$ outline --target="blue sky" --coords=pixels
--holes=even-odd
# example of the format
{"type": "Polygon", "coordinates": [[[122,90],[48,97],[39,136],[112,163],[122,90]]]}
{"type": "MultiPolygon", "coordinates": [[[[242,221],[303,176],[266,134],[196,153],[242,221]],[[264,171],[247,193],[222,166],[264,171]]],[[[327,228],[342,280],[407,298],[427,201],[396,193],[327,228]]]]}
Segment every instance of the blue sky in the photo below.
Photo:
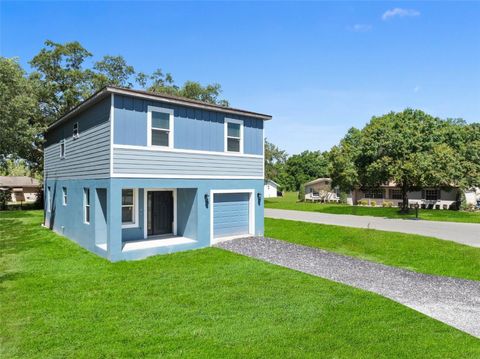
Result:
{"type": "Polygon", "coordinates": [[[272,114],[275,119],[266,125],[266,137],[291,154],[306,150],[326,150],[339,141],[351,126],[361,127],[373,116],[410,107],[422,109],[436,116],[462,118],[470,122],[480,122],[480,2],[294,2],[176,2],[11,2],[1,1],[0,50],[2,56],[17,57],[28,71],[28,62],[39,50],[46,39],[61,42],[79,40],[99,60],[104,54],[122,55],[139,71],[150,72],[159,67],[172,74],[178,83],[191,79],[204,83],[219,82],[232,106],[272,114]]]}

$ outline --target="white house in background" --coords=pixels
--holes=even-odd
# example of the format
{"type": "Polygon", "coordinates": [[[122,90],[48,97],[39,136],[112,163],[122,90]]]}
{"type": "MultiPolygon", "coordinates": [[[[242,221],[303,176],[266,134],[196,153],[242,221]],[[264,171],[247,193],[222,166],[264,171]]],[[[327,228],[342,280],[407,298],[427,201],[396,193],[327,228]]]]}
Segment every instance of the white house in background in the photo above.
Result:
{"type": "Polygon", "coordinates": [[[264,197],[266,198],[270,198],[277,197],[279,185],[275,182],[271,180],[265,180],[264,185],[264,197]]]}
{"type": "MultiPolygon", "coordinates": [[[[413,206],[417,204],[422,208],[433,209],[456,209],[461,196],[462,191],[456,187],[451,187],[447,188],[425,188],[408,192],[409,206],[413,206]]],[[[368,202],[368,205],[372,205],[372,201],[377,206],[381,206],[386,202],[396,207],[402,206],[402,196],[400,188],[392,181],[377,188],[367,190],[357,189],[351,190],[346,203],[356,205],[359,201],[368,202]]],[[[473,190],[464,192],[467,204],[476,204],[476,198],[477,194],[475,189],[473,190]]]]}
{"type": "Polygon", "coordinates": [[[339,193],[338,188],[332,188],[332,178],[318,178],[304,184],[305,192],[305,200],[315,202],[315,201],[322,202],[339,202],[339,193]]]}
{"type": "Polygon", "coordinates": [[[11,189],[11,202],[17,203],[18,202],[35,202],[37,198],[38,193],[41,189],[41,183],[37,179],[25,176],[0,176],[0,191],[11,189]]]}

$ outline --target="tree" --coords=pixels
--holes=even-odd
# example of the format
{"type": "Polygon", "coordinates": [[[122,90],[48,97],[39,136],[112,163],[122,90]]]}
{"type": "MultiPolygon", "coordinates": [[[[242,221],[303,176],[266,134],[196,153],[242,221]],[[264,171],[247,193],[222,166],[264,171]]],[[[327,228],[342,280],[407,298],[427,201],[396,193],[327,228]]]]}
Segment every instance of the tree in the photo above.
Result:
{"type": "Polygon", "coordinates": [[[9,161],[18,158],[24,158],[31,165],[36,168],[42,159],[42,154],[41,150],[42,138],[41,134],[44,130],[46,125],[41,119],[40,110],[38,99],[38,91],[33,82],[28,79],[18,63],[16,59],[9,59],[0,57],[0,160],[0,166],[6,169],[9,161]]]}
{"type": "Polygon", "coordinates": [[[281,173],[284,169],[285,163],[287,159],[287,155],[285,151],[281,150],[275,145],[267,140],[265,140],[265,151],[265,179],[273,180],[281,184],[279,177],[281,173]]]}
{"type": "Polygon", "coordinates": [[[115,56],[105,55],[101,61],[97,61],[92,68],[97,72],[92,72],[92,76],[95,89],[99,89],[108,85],[121,87],[132,88],[134,84],[129,80],[135,75],[135,70],[133,66],[127,64],[123,56],[115,56]]]}
{"type": "Polygon", "coordinates": [[[135,81],[143,89],[147,89],[154,92],[181,96],[224,106],[228,106],[228,101],[219,98],[222,87],[218,84],[209,84],[205,86],[193,81],[187,81],[181,86],[176,85],[171,74],[164,74],[160,69],[149,75],[141,72],[136,73],[134,67],[128,64],[122,56],[105,56],[91,67],[85,66],[87,60],[93,55],[78,42],[69,42],[62,44],[47,40],[43,49],[29,62],[33,71],[27,76],[16,60],[0,58],[0,88],[1,92],[0,115],[0,167],[8,160],[25,159],[29,167],[38,173],[42,171],[43,155],[43,134],[49,125],[104,86],[111,85],[132,88],[135,81]]]}
{"type": "Polygon", "coordinates": [[[79,42],[71,42],[62,44],[47,40],[45,46],[30,62],[30,64],[34,70],[30,77],[39,84],[40,94],[39,92],[40,108],[47,123],[51,123],[74,107],[82,101],[90,96],[96,89],[92,82],[92,72],[84,69],[83,65],[86,59],[92,56],[79,42]]]}
{"type": "Polygon", "coordinates": [[[180,96],[205,102],[220,105],[226,107],[230,106],[229,105],[228,101],[219,98],[221,91],[221,86],[218,84],[211,84],[203,86],[198,82],[191,81],[187,81],[179,90],[179,94],[180,96]]]}
{"type": "Polygon", "coordinates": [[[479,158],[480,152],[474,150],[472,154],[466,155],[470,147],[474,148],[480,143],[475,135],[471,135],[469,126],[462,121],[442,120],[418,110],[407,109],[399,113],[392,112],[380,117],[375,117],[360,131],[351,131],[330,154],[332,162],[331,173],[334,184],[345,188],[349,185],[365,188],[374,188],[393,180],[401,190],[404,211],[408,211],[408,192],[425,187],[448,187],[452,186],[467,187],[479,182],[479,178],[475,161],[479,158]]]}
{"type": "Polygon", "coordinates": [[[8,189],[0,189],[0,210],[6,210],[8,207],[8,202],[11,201],[12,192],[10,188],[6,188],[8,189]]]}
{"type": "Polygon", "coordinates": [[[341,141],[339,145],[332,148],[328,154],[329,162],[329,172],[334,186],[338,186],[342,191],[349,191],[356,186],[359,185],[359,181],[357,169],[355,165],[355,160],[358,156],[360,152],[360,143],[361,131],[355,128],[350,128],[347,134],[341,141]]]}
{"type": "Polygon", "coordinates": [[[285,167],[285,173],[286,175],[285,182],[286,189],[292,191],[298,191],[301,185],[308,181],[321,177],[328,177],[328,161],[327,154],[319,151],[305,151],[300,154],[289,157],[286,162],[285,167]]]}

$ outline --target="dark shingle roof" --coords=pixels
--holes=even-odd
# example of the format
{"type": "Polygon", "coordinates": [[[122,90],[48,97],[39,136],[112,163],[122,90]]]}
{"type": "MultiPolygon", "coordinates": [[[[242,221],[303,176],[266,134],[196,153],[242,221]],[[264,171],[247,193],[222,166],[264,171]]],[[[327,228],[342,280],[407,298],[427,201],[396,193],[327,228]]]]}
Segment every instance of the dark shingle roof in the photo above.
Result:
{"type": "Polygon", "coordinates": [[[40,187],[40,183],[37,179],[25,176],[0,176],[0,187],[40,187]]]}
{"type": "Polygon", "coordinates": [[[230,114],[241,115],[255,118],[263,120],[271,120],[273,116],[255,112],[203,102],[182,97],[137,90],[112,86],[107,86],[100,90],[84,101],[75,107],[66,114],[50,125],[48,129],[54,128],[55,127],[64,121],[81,112],[111,94],[127,95],[155,100],[169,103],[179,105],[230,114]]]}

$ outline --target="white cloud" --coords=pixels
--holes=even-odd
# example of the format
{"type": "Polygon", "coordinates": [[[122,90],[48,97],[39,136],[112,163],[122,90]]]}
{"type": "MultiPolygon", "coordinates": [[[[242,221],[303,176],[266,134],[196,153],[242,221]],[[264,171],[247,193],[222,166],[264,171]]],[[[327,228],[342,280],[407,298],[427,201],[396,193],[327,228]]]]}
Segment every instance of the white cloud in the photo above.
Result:
{"type": "Polygon", "coordinates": [[[419,16],[420,12],[416,10],[412,9],[392,8],[394,9],[387,10],[382,16],[382,20],[387,20],[394,17],[412,17],[419,16]]]}
{"type": "Polygon", "coordinates": [[[349,26],[349,30],[356,32],[367,32],[371,30],[372,29],[372,25],[368,24],[356,24],[350,27],[349,26]]]}

